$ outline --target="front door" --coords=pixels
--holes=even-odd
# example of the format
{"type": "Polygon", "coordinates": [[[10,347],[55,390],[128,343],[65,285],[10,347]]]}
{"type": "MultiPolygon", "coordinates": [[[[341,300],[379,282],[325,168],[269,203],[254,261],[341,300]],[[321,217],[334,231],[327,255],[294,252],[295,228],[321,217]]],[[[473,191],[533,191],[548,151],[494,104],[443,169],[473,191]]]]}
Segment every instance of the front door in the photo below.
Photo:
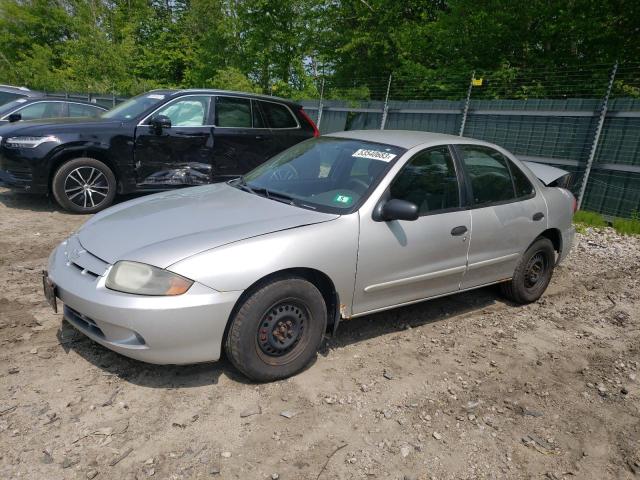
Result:
{"type": "Polygon", "coordinates": [[[391,184],[388,191],[388,197],[410,201],[418,206],[420,217],[414,221],[375,222],[369,217],[360,219],[360,239],[353,309],[354,315],[457,291],[466,269],[467,253],[471,235],[471,216],[469,210],[462,208],[458,176],[453,158],[447,145],[421,151],[411,158],[391,184]]]}
{"type": "Polygon", "coordinates": [[[171,126],[159,130],[147,124],[136,126],[135,149],[135,156],[138,185],[147,188],[163,188],[181,185],[196,185],[209,183],[212,177],[213,141],[213,128],[209,119],[211,96],[205,95],[187,95],[178,98],[166,104],[153,114],[151,118],[161,115],[170,118],[171,126]]]}
{"type": "Polygon", "coordinates": [[[215,108],[214,119],[215,129],[213,171],[214,177],[221,179],[243,175],[262,163],[279,151],[271,131],[267,126],[261,113],[255,101],[248,98],[228,96],[216,96],[215,101],[215,108]]]}
{"type": "Polygon", "coordinates": [[[547,206],[541,195],[537,195],[533,185],[517,165],[500,152],[489,147],[473,145],[458,145],[456,148],[464,166],[470,190],[469,195],[472,200],[473,239],[469,249],[468,269],[463,278],[462,288],[466,289],[511,278],[517,263],[525,250],[546,227],[547,206]]]}

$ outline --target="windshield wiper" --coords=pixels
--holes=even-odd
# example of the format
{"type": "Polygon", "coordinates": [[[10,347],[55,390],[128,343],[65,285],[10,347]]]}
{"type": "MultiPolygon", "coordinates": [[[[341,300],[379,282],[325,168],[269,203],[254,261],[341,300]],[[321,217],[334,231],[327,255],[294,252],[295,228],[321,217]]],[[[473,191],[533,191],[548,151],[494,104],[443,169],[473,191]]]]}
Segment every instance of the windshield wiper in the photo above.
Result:
{"type": "Polygon", "coordinates": [[[300,203],[293,197],[284,193],[271,191],[264,187],[250,186],[244,179],[244,177],[239,177],[235,183],[234,186],[253,194],[266,197],[267,198],[294,206],[315,210],[315,208],[306,204],[300,203]]]}

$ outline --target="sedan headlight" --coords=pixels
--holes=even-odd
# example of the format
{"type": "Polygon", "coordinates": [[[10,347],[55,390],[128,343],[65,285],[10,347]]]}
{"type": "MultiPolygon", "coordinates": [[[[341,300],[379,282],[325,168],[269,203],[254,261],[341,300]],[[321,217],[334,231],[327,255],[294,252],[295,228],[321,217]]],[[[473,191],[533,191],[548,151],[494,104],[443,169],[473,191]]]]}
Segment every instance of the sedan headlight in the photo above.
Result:
{"type": "Polygon", "coordinates": [[[25,136],[11,137],[6,139],[5,146],[12,148],[35,148],[46,142],[59,142],[59,139],[55,136],[49,135],[51,136],[25,136]]]}
{"type": "Polygon", "coordinates": [[[122,292],[142,295],[161,296],[171,296],[180,295],[186,292],[192,285],[193,281],[181,276],[163,269],[140,263],[127,261],[118,261],[111,269],[106,280],[106,287],[110,289],[122,292]]]}

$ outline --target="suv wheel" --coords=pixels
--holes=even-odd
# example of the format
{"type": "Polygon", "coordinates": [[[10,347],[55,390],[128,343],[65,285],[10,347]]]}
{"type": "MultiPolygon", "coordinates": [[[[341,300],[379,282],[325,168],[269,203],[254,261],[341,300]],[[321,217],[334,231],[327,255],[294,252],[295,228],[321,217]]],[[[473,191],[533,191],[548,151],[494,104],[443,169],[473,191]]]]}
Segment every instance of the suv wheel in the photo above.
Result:
{"type": "Polygon", "coordinates": [[[226,340],[225,350],[233,365],[249,378],[258,381],[270,381],[285,378],[297,373],[310,363],[316,354],[322,340],[327,321],[327,310],[322,294],[313,284],[299,277],[283,277],[270,280],[254,291],[240,306],[232,320],[226,340]]]}
{"type": "Polygon", "coordinates": [[[52,182],[52,192],[55,199],[61,207],[75,213],[95,213],[111,205],[115,197],[116,191],[116,181],[115,176],[109,167],[100,161],[90,158],[76,158],[61,165],[55,173],[52,182]]]}

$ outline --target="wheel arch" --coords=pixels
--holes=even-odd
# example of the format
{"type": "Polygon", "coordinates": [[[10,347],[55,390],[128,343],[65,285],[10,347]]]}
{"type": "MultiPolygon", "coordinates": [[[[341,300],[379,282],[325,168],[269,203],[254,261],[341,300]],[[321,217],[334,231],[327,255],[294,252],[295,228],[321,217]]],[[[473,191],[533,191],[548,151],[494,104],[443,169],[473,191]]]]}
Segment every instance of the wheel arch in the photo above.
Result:
{"type": "Polygon", "coordinates": [[[555,228],[549,228],[543,232],[538,236],[540,237],[549,239],[552,243],[557,253],[561,255],[563,247],[562,236],[560,229],[555,228]]]}
{"type": "Polygon", "coordinates": [[[286,268],[285,269],[270,273],[256,281],[243,292],[236,302],[228,318],[223,337],[222,344],[224,345],[233,319],[236,313],[241,307],[248,297],[266,283],[278,278],[297,277],[305,279],[315,286],[321,292],[327,308],[327,330],[335,332],[340,318],[340,309],[339,296],[335,288],[334,283],[328,275],[321,271],[313,268],[305,267],[286,268]]]}
{"type": "Polygon", "coordinates": [[[105,152],[98,149],[84,148],[74,148],[72,149],[64,149],[56,153],[51,159],[49,163],[48,188],[51,192],[53,178],[57,170],[65,163],[74,159],[86,157],[94,159],[103,163],[112,171],[116,179],[116,185],[119,185],[119,173],[116,165],[105,152]]]}

